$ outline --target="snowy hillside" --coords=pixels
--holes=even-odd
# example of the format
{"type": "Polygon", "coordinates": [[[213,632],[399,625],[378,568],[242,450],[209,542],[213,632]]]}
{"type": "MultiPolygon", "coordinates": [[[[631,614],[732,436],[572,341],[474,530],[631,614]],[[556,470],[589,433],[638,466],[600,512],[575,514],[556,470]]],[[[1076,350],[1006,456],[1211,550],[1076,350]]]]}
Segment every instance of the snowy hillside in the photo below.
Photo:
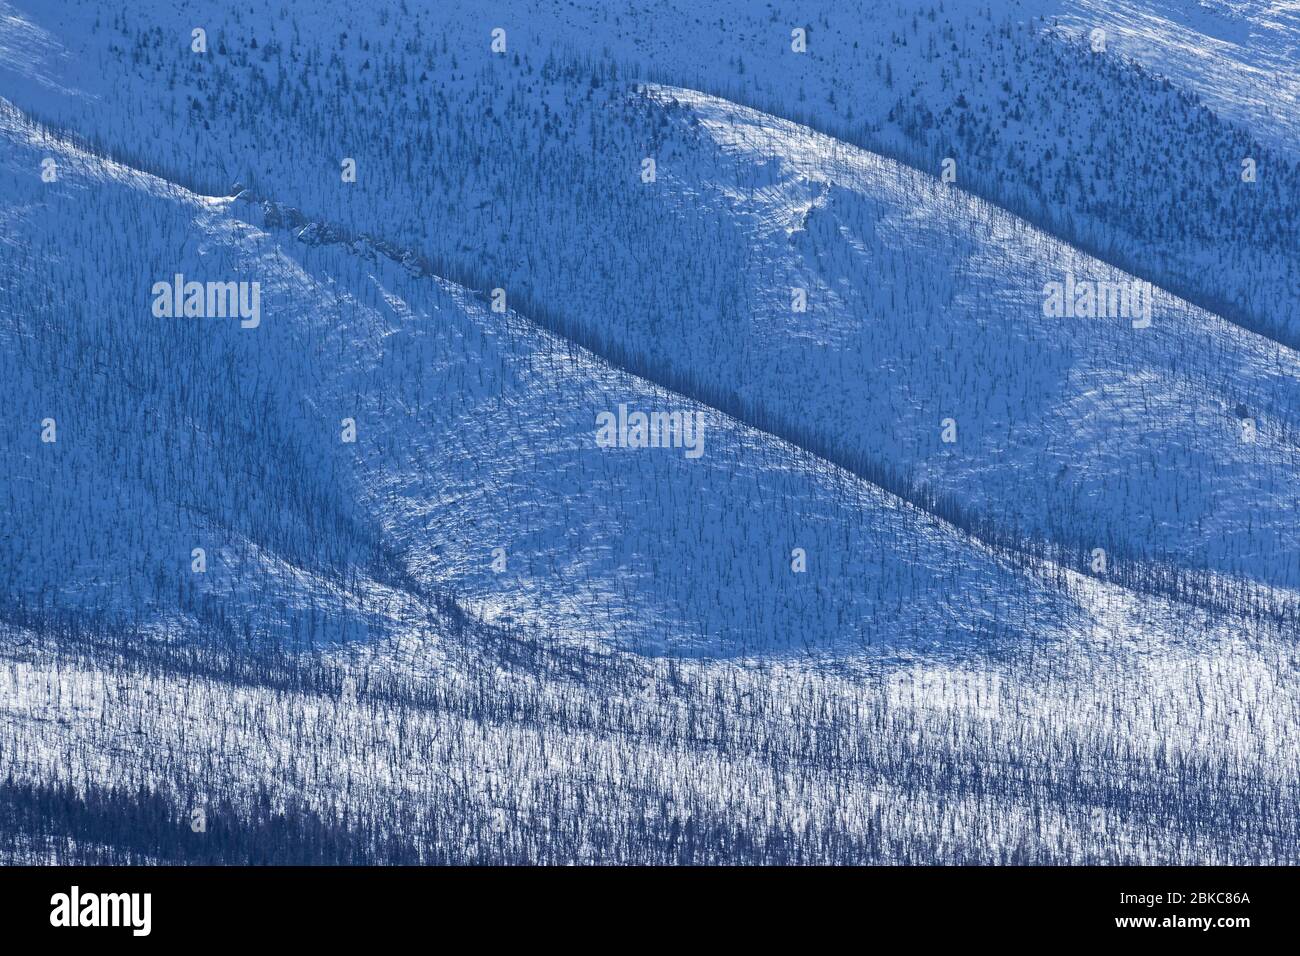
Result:
{"type": "Polygon", "coordinates": [[[1295,68],[1300,59],[1300,8],[1291,0],[1105,0],[1069,0],[1061,6],[1058,23],[1063,32],[1084,35],[1098,29],[1106,31],[1110,50],[1178,80],[1207,101],[1217,113],[1248,128],[1265,143],[1295,156],[1300,144],[1300,79],[1295,68]]]}
{"type": "Polygon", "coordinates": [[[867,7],[523,5],[394,3],[304,6],[2,2],[0,15],[0,375],[6,412],[0,435],[0,859],[81,862],[1295,862],[1298,840],[1300,383],[1299,168],[1279,65],[1293,56],[1294,16],[1275,3],[1190,14],[1170,4],[1032,0],[975,8],[909,0],[867,7]]]}
{"type": "Polygon", "coordinates": [[[22,532],[8,540],[16,614],[97,613],[117,626],[170,626],[171,614],[214,615],[235,632],[315,644],[400,626],[436,595],[453,595],[483,620],[607,638],[643,650],[725,653],[832,645],[960,647],[981,638],[1031,639],[1020,621],[1038,599],[1036,637],[1077,623],[1074,602],[963,533],[823,460],[606,364],[510,312],[495,314],[460,286],[386,260],[359,242],[324,242],[320,228],[275,229],[285,211],[199,195],[54,142],[11,118],[11,170],[53,154],[63,174],[51,190],[38,182],[11,234],[52,314],[69,317],[56,325],[34,320],[22,284],[7,307],[7,380],[22,385],[27,420],[53,417],[62,434],[47,450],[15,428],[8,433],[10,510],[22,532]],[[256,330],[229,319],[150,321],[152,335],[139,334],[140,290],[179,247],[180,274],[260,275],[262,314],[256,330]],[[597,416],[620,409],[673,410],[704,422],[698,450],[599,447],[597,416]],[[113,250],[109,270],[67,259],[59,250],[114,229],[131,240],[113,250]],[[132,502],[131,519],[105,512],[97,487],[108,485],[132,502]],[[790,570],[795,547],[811,557],[815,574],[802,579],[790,570]],[[935,594],[933,601],[897,605],[879,599],[894,594],[935,594]],[[206,571],[192,573],[191,545],[209,552],[206,571]],[[75,203],[78,222],[71,236],[58,209],[75,203]],[[80,305],[89,301],[126,304],[106,313],[80,305]],[[343,441],[347,419],[356,424],[356,442],[343,441]],[[254,212],[270,232],[235,216],[254,212]],[[150,375],[159,363],[182,374],[150,375]],[[753,505],[782,502],[776,515],[753,505]]]}

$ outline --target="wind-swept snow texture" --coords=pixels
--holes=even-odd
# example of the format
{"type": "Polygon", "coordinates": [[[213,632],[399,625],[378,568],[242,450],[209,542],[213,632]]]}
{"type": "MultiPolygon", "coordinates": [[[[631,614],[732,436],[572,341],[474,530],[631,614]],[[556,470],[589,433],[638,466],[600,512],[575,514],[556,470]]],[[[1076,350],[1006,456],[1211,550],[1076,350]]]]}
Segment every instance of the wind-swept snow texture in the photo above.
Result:
{"type": "Polygon", "coordinates": [[[1297,863],[1300,853],[1300,167],[1295,4],[1063,0],[606,4],[602,2],[283,4],[0,0],[0,861],[80,863],[1297,863]]]}

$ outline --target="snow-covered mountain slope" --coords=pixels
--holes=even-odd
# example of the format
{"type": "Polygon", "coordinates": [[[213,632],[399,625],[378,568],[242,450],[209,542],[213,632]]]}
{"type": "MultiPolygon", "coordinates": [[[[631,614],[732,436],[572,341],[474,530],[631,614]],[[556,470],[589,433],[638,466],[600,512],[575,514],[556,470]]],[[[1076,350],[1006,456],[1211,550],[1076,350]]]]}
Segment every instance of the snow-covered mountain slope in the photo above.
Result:
{"type": "MultiPolygon", "coordinates": [[[[34,523],[14,540],[13,563],[26,569],[18,603],[55,611],[136,612],[142,591],[156,604],[175,591],[194,609],[227,598],[236,631],[261,634],[251,607],[265,604],[260,568],[279,567],[286,579],[273,592],[301,615],[363,567],[372,579],[351,585],[412,609],[435,594],[454,594],[482,619],[607,638],[634,649],[729,653],[802,648],[963,649],[1071,634],[1097,626],[1098,607],[1080,608],[1070,575],[1016,568],[964,532],[799,449],[604,363],[509,312],[497,314],[463,289],[315,224],[285,226],[282,208],[235,199],[206,199],[51,140],[10,114],[13,171],[55,158],[60,181],[29,183],[10,242],[33,272],[58,273],[69,299],[36,309],[12,289],[13,382],[30,381],[25,419],[60,421],[62,442],[41,449],[38,430],[11,430],[10,445],[29,466],[9,481],[15,513],[34,523]],[[201,276],[261,277],[263,324],[151,316],[144,291],[176,271],[201,276]],[[679,412],[705,424],[698,448],[600,448],[595,439],[599,414],[630,410],[679,412]],[[90,248],[109,221],[148,223],[102,272],[89,276],[57,251],[69,242],[90,248]],[[148,548],[90,488],[120,484],[159,509],[148,548]],[[163,354],[196,371],[159,380],[130,373],[163,354]],[[44,369],[53,361],[69,382],[89,364],[100,387],[61,390],[44,369]],[[76,201],[84,232],[70,237],[56,206],[76,201]],[[135,380],[132,415],[108,402],[126,380],[135,380]],[[193,546],[213,550],[212,569],[196,576],[188,559],[193,546]],[[75,338],[44,323],[57,314],[79,317],[75,338]],[[60,497],[39,509],[24,496],[53,488],[60,497]],[[356,424],[356,445],[341,441],[346,418],[356,424]],[[149,271],[181,243],[175,266],[149,271]],[[99,316],[85,302],[124,303],[99,316]],[[62,582],[68,603],[42,597],[62,582]],[[288,485],[303,501],[275,498],[288,485]],[[88,585],[69,588],[68,567],[88,585]],[[79,535],[59,532],[72,515],[79,535]],[[78,425],[95,424],[93,443],[78,425]]],[[[918,462],[920,481],[977,510],[1013,516],[1009,527],[1063,519],[1053,489],[1108,473],[1140,492],[1149,462],[1080,437],[1073,406],[1046,402],[1063,374],[1037,358],[1035,377],[994,376],[998,388],[1041,391],[999,398],[979,375],[948,399],[960,440],[946,454],[937,435],[941,406],[909,405],[906,381],[964,381],[950,363],[981,354],[971,345],[913,357],[904,335],[932,339],[912,312],[871,321],[873,308],[836,292],[826,277],[843,255],[799,246],[813,217],[826,211],[804,201],[825,190],[849,190],[839,204],[918,193],[896,166],[853,149],[840,169],[826,162],[830,141],[721,102],[660,89],[648,95],[682,102],[727,158],[780,155],[785,166],[744,207],[753,247],[782,253],[758,269],[818,267],[809,279],[753,275],[758,288],[810,287],[812,310],[792,315],[778,302],[727,355],[709,327],[696,323],[673,334],[726,384],[730,375],[753,417],[817,423],[806,433],[846,462],[918,462]],[[983,403],[998,408],[1042,408],[1050,424],[1009,422],[1018,456],[979,448],[999,426],[957,410],[983,403]],[[1006,488],[1026,488],[1042,473],[1051,479],[1026,517],[1006,488]],[[1059,475],[1063,456],[1032,436],[1055,431],[1079,478],[1059,475]],[[879,386],[895,364],[898,389],[879,386]]],[[[1018,296],[1006,268],[982,274],[954,255],[926,258],[957,263],[953,278],[923,287],[972,301],[999,293],[1007,313],[1018,296]]],[[[989,214],[964,196],[921,184],[923,234],[892,239],[926,250],[958,203],[972,222],[989,214]]],[[[891,243],[850,238],[846,275],[870,276],[872,250],[891,243]]],[[[1035,317],[1037,272],[1019,296],[1048,346],[1061,337],[1060,321],[1035,317]]],[[[330,625],[294,624],[275,611],[277,636],[329,636],[330,625]]],[[[1108,355],[1119,350],[1100,319],[1085,342],[1108,355]]],[[[923,288],[903,275],[900,306],[916,308],[923,288]]],[[[1224,455],[1241,445],[1232,431],[1200,453],[1224,455]]],[[[1019,258],[1033,270],[1041,241],[1029,234],[1019,258]]],[[[948,336],[996,334],[988,318],[948,336]]],[[[1157,427],[1184,428],[1182,417],[1155,409],[1157,427]]],[[[1100,546],[1121,552],[1127,541],[1112,529],[1100,546]]],[[[1184,511],[1198,500],[1186,488],[1172,486],[1184,511]]],[[[1257,520],[1260,533],[1282,534],[1286,523],[1257,520]]],[[[1138,498],[1135,515],[1173,497],[1138,498]]],[[[1019,318],[1001,335],[1032,337],[1019,318]]],[[[1268,447],[1264,421],[1250,451],[1268,447]]],[[[1046,357],[1084,349],[1038,346],[1046,357]]],[[[1137,362],[1162,354],[1130,346],[1137,362]]]]}
{"type": "Polygon", "coordinates": [[[52,156],[61,172],[56,183],[27,182],[9,209],[5,256],[26,281],[5,291],[5,362],[17,403],[5,451],[15,465],[3,484],[15,528],[6,541],[11,621],[95,615],[106,625],[219,624],[234,635],[301,645],[410,628],[446,594],[487,622],[527,625],[573,639],[593,636],[639,650],[723,654],[794,650],[992,649],[1079,632],[1097,623],[1057,571],[1018,567],[957,529],[812,455],[606,364],[509,312],[497,314],[462,288],[376,254],[361,241],[325,242],[319,228],[278,229],[239,218],[243,212],[282,222],[282,210],[205,197],[94,157],[24,125],[8,112],[4,163],[12,173],[52,156]],[[262,312],[256,328],[223,318],[153,316],[149,289],[178,272],[201,281],[259,278],[262,312]],[[672,448],[604,448],[596,443],[599,414],[674,412],[704,424],[695,444],[672,448]],[[192,548],[206,550],[206,570],[194,571],[192,548]],[[55,420],[55,442],[40,441],[45,419],[55,420]],[[71,259],[68,247],[101,252],[71,259]]]}
{"type": "Polygon", "coordinates": [[[727,350],[716,332],[686,319],[677,331],[702,380],[709,372],[730,382],[756,419],[768,415],[785,431],[859,469],[891,469],[900,487],[925,488],[958,505],[972,523],[1060,543],[1086,568],[1092,548],[1285,585],[1300,583],[1300,541],[1291,515],[1299,499],[1300,355],[1153,287],[1149,309],[1099,316],[1048,314],[1052,287],[1133,286],[1134,279],[998,209],[897,164],[783,120],[686,90],[654,88],[647,94],[721,148],[717,166],[664,167],[664,194],[691,206],[737,217],[752,255],[748,272],[752,320],[727,350]],[[793,290],[806,290],[807,312],[791,307],[793,290]],[[943,420],[952,418],[956,440],[945,444],[943,420]]]}
{"type": "Polygon", "coordinates": [[[1297,468],[1296,229],[1300,171],[1253,109],[1208,109],[1191,94],[1197,79],[1086,48],[1081,3],[733,5],[670,0],[650,11],[577,0],[563,4],[259,4],[0,1],[0,588],[0,859],[409,862],[1289,862],[1298,859],[1297,468]],[[257,289],[255,315],[168,315],[174,277],[257,289]],[[1154,279],[1118,316],[1050,315],[1053,286],[1107,290],[1154,279]],[[679,416],[667,447],[630,447],[623,412],[679,416]],[[194,841],[183,821],[193,806],[211,806],[221,839],[194,841]],[[1244,154],[1260,159],[1257,183],[1237,176],[1244,154]]]}
{"type": "Polygon", "coordinates": [[[1295,776],[1300,709],[1294,650],[1235,625],[1195,647],[1165,645],[1151,633],[1088,635],[989,668],[969,669],[928,661],[872,679],[782,662],[758,667],[639,658],[578,656],[548,642],[488,641],[480,631],[455,640],[433,628],[420,638],[363,647],[317,666],[248,665],[191,657],[168,662],[130,646],[99,655],[78,647],[35,650],[35,637],[0,633],[0,810],[26,824],[17,841],[0,827],[0,859],[199,862],[892,863],[1236,863],[1299,860],[1295,776]],[[207,808],[208,836],[190,833],[194,808],[207,808]]]}
{"type": "MultiPolygon", "coordinates": [[[[1082,32],[1093,14],[1067,0],[1015,0],[979,5],[916,0],[750,7],[723,0],[666,0],[651,17],[591,0],[546,4],[509,0],[486,11],[458,4],[378,3],[359,11],[327,3],[266,14],[225,0],[188,7],[150,1],[125,12],[106,2],[50,6],[8,0],[12,14],[0,21],[0,46],[23,47],[37,33],[56,46],[3,74],[12,100],[39,116],[111,146],[117,154],[213,193],[235,182],[273,184],[276,197],[342,221],[369,210],[390,228],[427,229],[429,221],[466,220],[490,196],[507,203],[511,192],[482,192],[478,170],[454,151],[469,144],[486,168],[532,154],[566,177],[590,141],[614,152],[607,167],[592,167],[602,197],[647,155],[646,130],[597,135],[564,87],[572,81],[588,101],[615,80],[653,80],[712,93],[802,123],[938,176],[944,159],[955,159],[959,184],[1076,245],[1216,313],[1300,346],[1296,220],[1300,220],[1300,164],[1293,149],[1236,110],[1206,106],[1209,87],[1176,51],[1200,49],[1195,34],[1135,59],[1116,46],[1094,53],[1082,32]],[[344,154],[361,161],[356,190],[322,189],[344,154]],[[190,31],[201,26],[214,38],[209,53],[193,54],[190,31]],[[507,53],[491,51],[493,29],[505,30],[507,53]],[[1246,158],[1257,164],[1253,183],[1241,179],[1246,158]],[[805,52],[792,50],[794,29],[804,31],[805,52]],[[617,173],[615,157],[633,166],[617,173]]],[[[1221,88],[1237,100],[1277,101],[1265,75],[1242,68],[1221,88]]],[[[1254,56],[1285,64],[1288,33],[1271,28],[1243,45],[1254,56]]],[[[490,229],[499,229],[501,208],[492,206],[490,229]]]]}
{"type": "Polygon", "coordinates": [[[1290,0],[1067,0],[1054,8],[1060,30],[1083,37],[1101,28],[1108,48],[1186,86],[1202,97],[1215,111],[1249,129],[1265,143],[1294,157],[1300,152],[1300,77],[1295,69],[1300,60],[1300,5],[1290,0]]]}
{"type": "MultiPolygon", "coordinates": [[[[512,303],[637,372],[784,436],[988,534],[1056,543],[1074,568],[1090,567],[1098,547],[1123,564],[1140,559],[1293,587],[1300,572],[1293,532],[1276,502],[1294,501],[1293,353],[1158,293],[1152,329],[1133,329],[1122,320],[1048,319],[1040,314],[1048,282],[1119,280],[1121,272],[957,189],[793,125],[726,162],[710,152],[762,125],[762,114],[716,105],[705,138],[662,101],[640,102],[614,77],[543,64],[536,39],[516,38],[518,65],[467,42],[476,22],[461,18],[444,23],[457,46],[392,51],[372,91],[402,117],[379,150],[363,108],[294,109],[297,94],[269,94],[273,109],[250,114],[224,109],[201,58],[165,45],[166,33],[117,22],[72,35],[94,50],[108,30],[139,39],[130,58],[104,52],[138,111],[188,133],[158,143],[161,167],[184,167],[192,180],[245,179],[265,195],[320,218],[429,256],[444,272],[480,289],[505,288],[512,303]],[[340,142],[357,154],[361,177],[347,188],[318,157],[340,142]],[[881,171],[873,181],[837,176],[837,150],[881,171]],[[154,81],[166,71],[187,77],[191,110],[174,113],[172,86],[154,81]],[[774,224],[805,205],[808,220],[789,243],[774,224]],[[663,177],[648,189],[636,179],[641,158],[652,151],[663,177]],[[788,307],[794,286],[813,292],[811,311],[796,317],[788,307]],[[537,129],[565,129],[564,145],[533,146],[537,129]],[[193,157],[190,135],[231,146],[193,157]],[[873,231],[899,218],[910,225],[881,240],[873,231]],[[467,79],[455,71],[461,57],[487,72],[467,79]],[[696,268],[700,247],[716,251],[706,270],[696,268]],[[956,422],[957,444],[941,441],[948,418],[956,422]],[[787,255],[799,244],[815,275],[787,255]],[[913,213],[919,205],[935,215],[931,229],[913,213]],[[570,189],[602,200],[573,205],[570,189]],[[446,60],[452,77],[433,84],[446,60]],[[426,130],[433,109],[444,121],[426,130]]],[[[286,51],[263,24],[233,19],[221,81],[265,91],[286,51]],[[237,54],[234,35],[252,35],[237,54]]],[[[328,67],[303,66],[352,98],[370,95],[371,52],[365,37],[340,40],[328,67]]],[[[92,95],[48,110],[82,124],[125,156],[149,150],[130,115],[96,119],[92,95]]],[[[1260,238],[1272,251],[1251,260],[1278,281],[1249,282],[1253,290],[1286,287],[1285,250],[1260,238]]],[[[925,56],[898,60],[920,91],[933,96],[925,56]]],[[[1095,156],[1074,146],[1065,157],[1104,177],[1095,156]]],[[[995,42],[977,18],[960,21],[975,41],[995,42]]],[[[834,46],[822,54],[833,77],[840,62],[834,46]]],[[[1206,250],[1195,238],[1186,249],[1198,263],[1206,250]]],[[[959,184],[966,182],[967,156],[960,152],[959,184]]],[[[1231,254],[1254,256],[1234,241],[1231,254]]]]}

